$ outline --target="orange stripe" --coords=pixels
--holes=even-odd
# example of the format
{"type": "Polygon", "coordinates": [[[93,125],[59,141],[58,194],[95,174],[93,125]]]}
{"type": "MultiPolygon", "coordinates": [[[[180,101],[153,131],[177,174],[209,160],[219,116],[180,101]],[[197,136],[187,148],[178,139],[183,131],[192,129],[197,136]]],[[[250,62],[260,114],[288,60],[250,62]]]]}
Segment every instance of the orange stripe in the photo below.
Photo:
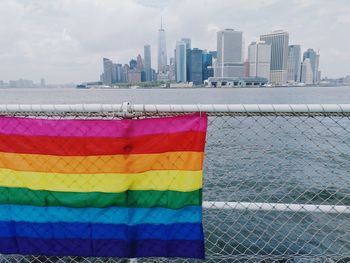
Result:
{"type": "Polygon", "coordinates": [[[197,171],[202,170],[204,156],[204,152],[169,152],[158,154],[141,154],[119,155],[87,156],[58,156],[46,155],[28,154],[6,153],[0,153],[0,167],[20,171],[44,172],[65,173],[138,173],[153,170],[186,170],[197,171]]]}

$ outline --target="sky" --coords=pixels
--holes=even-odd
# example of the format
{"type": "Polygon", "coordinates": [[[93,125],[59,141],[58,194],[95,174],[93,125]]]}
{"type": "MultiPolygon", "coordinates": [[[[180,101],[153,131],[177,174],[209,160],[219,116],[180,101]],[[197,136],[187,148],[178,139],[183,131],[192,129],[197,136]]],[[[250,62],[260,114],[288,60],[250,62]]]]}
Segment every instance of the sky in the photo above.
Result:
{"type": "Polygon", "coordinates": [[[216,32],[222,29],[232,28],[243,32],[246,46],[252,41],[258,40],[260,35],[280,28],[290,33],[290,44],[300,44],[303,50],[310,48],[321,51],[320,67],[323,77],[341,77],[350,74],[350,0],[187,0],[0,0],[0,80],[6,80],[24,78],[39,82],[42,77],[52,84],[99,80],[102,69],[102,58],[107,57],[118,63],[124,64],[139,54],[143,55],[143,47],[146,43],[152,45],[152,67],[157,69],[157,35],[162,16],[167,36],[168,57],[172,56],[176,40],[186,37],[192,38],[192,47],[216,51],[216,32]]]}

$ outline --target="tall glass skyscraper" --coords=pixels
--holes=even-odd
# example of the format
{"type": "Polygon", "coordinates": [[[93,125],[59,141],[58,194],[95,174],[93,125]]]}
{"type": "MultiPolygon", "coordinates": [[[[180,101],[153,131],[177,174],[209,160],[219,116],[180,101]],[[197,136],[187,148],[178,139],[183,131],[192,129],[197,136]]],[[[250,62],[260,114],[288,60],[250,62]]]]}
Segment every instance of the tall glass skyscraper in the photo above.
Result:
{"type": "Polygon", "coordinates": [[[101,77],[101,81],[106,85],[111,85],[113,81],[113,64],[112,60],[105,58],[103,58],[103,73],[101,77]]]}
{"type": "Polygon", "coordinates": [[[182,41],[178,41],[176,42],[175,57],[175,67],[176,81],[179,82],[186,82],[187,80],[187,71],[186,73],[187,67],[187,54],[186,43],[182,41]]]}
{"type": "Polygon", "coordinates": [[[189,38],[183,38],[180,40],[186,43],[186,49],[191,49],[191,39],[189,38]]]}
{"type": "Polygon", "coordinates": [[[147,44],[144,47],[144,62],[145,80],[148,81],[152,81],[152,75],[151,58],[151,46],[147,44]]]}
{"type": "Polygon", "coordinates": [[[319,57],[315,51],[313,49],[309,48],[310,49],[306,49],[308,50],[304,52],[303,56],[303,60],[304,62],[308,58],[312,69],[313,79],[313,83],[315,83],[317,82],[318,68],[319,61],[319,57]]]}
{"type": "Polygon", "coordinates": [[[164,29],[163,28],[162,21],[161,24],[161,28],[159,29],[158,36],[158,73],[164,73],[166,72],[167,60],[166,38],[166,34],[164,29]]]}
{"type": "Polygon", "coordinates": [[[244,77],[243,54],[243,33],[232,29],[225,29],[217,33],[217,64],[215,72],[215,77],[221,78],[240,77],[244,77]]]}
{"type": "Polygon", "coordinates": [[[195,48],[191,50],[190,55],[190,59],[191,61],[190,66],[191,64],[190,71],[190,82],[193,82],[193,84],[198,85],[204,84],[203,83],[203,51],[200,49],[195,48]]]}
{"type": "Polygon", "coordinates": [[[287,81],[288,51],[289,39],[289,33],[281,30],[279,30],[271,33],[260,36],[260,40],[266,43],[271,45],[271,52],[270,75],[270,82],[276,84],[285,84],[287,81]]]}
{"type": "Polygon", "coordinates": [[[301,49],[300,45],[289,45],[288,58],[288,66],[287,81],[290,82],[300,82],[301,61],[301,49]]]}

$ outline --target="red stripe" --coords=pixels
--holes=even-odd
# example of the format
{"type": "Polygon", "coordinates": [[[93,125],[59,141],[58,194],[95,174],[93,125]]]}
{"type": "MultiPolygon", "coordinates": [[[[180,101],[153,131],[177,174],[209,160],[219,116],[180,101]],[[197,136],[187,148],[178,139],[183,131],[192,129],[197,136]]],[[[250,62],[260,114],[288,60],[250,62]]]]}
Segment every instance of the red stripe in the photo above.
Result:
{"type": "Polygon", "coordinates": [[[204,152],[205,132],[182,132],[184,133],[161,134],[140,136],[128,138],[100,138],[92,137],[88,138],[84,137],[61,137],[37,136],[0,135],[0,152],[36,154],[68,156],[81,156],[102,155],[125,154],[143,154],[168,152],[185,151],[204,152]]]}

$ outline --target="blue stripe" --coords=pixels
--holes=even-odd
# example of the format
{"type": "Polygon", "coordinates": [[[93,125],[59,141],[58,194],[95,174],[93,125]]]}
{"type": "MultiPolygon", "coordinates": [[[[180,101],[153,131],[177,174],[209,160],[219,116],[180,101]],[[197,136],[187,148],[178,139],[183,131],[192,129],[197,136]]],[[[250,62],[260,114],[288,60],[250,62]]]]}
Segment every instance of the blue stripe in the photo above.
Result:
{"type": "Polygon", "coordinates": [[[204,259],[204,240],[139,240],[133,241],[115,240],[93,239],[50,239],[32,238],[18,237],[0,238],[0,254],[44,255],[49,256],[74,256],[97,257],[126,257],[130,258],[141,257],[179,257],[204,259]]]}
{"type": "Polygon", "coordinates": [[[102,208],[78,208],[56,207],[42,207],[15,205],[0,205],[0,221],[20,221],[38,223],[45,223],[49,222],[53,223],[64,222],[96,223],[109,224],[124,224],[128,225],[147,224],[163,224],[186,223],[202,223],[202,206],[189,206],[181,209],[153,208],[124,208],[120,207],[102,208]]]}
{"type": "Polygon", "coordinates": [[[101,224],[79,223],[39,223],[17,222],[2,222],[0,224],[0,237],[6,238],[15,237],[24,237],[50,239],[110,239],[131,241],[136,240],[154,239],[157,240],[203,240],[203,234],[202,225],[198,223],[193,224],[189,223],[180,224],[158,225],[147,224],[130,226],[126,225],[101,224]]]}

